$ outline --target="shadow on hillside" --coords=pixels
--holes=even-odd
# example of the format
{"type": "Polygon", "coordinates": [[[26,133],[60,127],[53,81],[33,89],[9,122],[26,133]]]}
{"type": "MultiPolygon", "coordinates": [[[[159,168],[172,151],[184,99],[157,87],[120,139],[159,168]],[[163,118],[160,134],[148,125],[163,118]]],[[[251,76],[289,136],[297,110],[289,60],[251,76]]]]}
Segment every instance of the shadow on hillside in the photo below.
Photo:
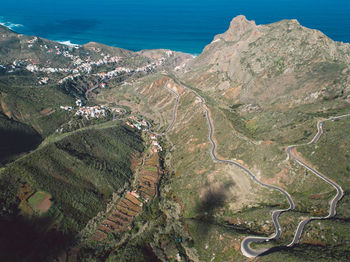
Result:
{"type": "Polygon", "coordinates": [[[294,247],[278,246],[274,247],[273,247],[260,255],[261,256],[266,256],[273,253],[278,252],[288,252],[293,251],[294,247]]]}
{"type": "Polygon", "coordinates": [[[0,166],[9,162],[16,156],[22,153],[25,153],[36,148],[40,144],[42,140],[41,136],[39,134],[29,127],[28,126],[29,131],[27,130],[14,130],[10,128],[7,129],[1,126],[0,127],[0,138],[1,136],[0,145],[0,166]]]}
{"type": "Polygon", "coordinates": [[[10,220],[8,219],[0,218],[0,253],[1,261],[12,261],[10,262],[23,261],[30,262],[49,261],[58,255],[72,244],[74,235],[64,234],[53,229],[48,231],[47,229],[52,222],[50,218],[44,218],[28,219],[21,217],[17,217],[10,220]]]}
{"type": "MultiPolygon", "coordinates": [[[[201,233],[202,237],[206,237],[211,229],[211,225],[216,224],[215,220],[215,216],[219,209],[225,206],[225,202],[228,198],[228,190],[236,184],[232,181],[222,185],[214,190],[209,186],[202,199],[195,208],[195,211],[197,215],[197,219],[206,224],[208,226],[202,227],[201,233]]],[[[234,201],[236,200],[232,199],[234,201]]]]}
{"type": "Polygon", "coordinates": [[[349,249],[347,245],[327,246],[308,244],[298,244],[292,247],[281,246],[275,247],[270,249],[259,256],[266,256],[278,252],[281,256],[286,257],[294,261],[303,261],[301,260],[308,261],[350,261],[350,253],[349,249]]]}

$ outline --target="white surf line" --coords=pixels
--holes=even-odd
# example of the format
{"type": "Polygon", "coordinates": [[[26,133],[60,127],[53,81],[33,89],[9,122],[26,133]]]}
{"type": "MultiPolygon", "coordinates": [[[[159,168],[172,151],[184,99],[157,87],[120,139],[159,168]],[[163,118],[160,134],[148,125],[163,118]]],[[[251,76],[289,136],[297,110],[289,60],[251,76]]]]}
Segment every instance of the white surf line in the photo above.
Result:
{"type": "Polygon", "coordinates": [[[334,197],[330,202],[329,212],[327,216],[323,217],[311,217],[304,220],[299,223],[294,236],[293,240],[286,246],[290,247],[298,243],[303,231],[306,224],[313,220],[324,220],[336,216],[336,207],[338,202],[344,195],[343,189],[337,184],[333,181],[316,170],[306,164],[291,153],[292,149],[299,146],[307,145],[317,143],[323,133],[323,125],[325,121],[341,119],[350,116],[350,114],[333,117],[317,122],[317,128],[318,132],[311,141],[305,144],[291,146],[287,147],[286,151],[288,155],[288,158],[294,159],[297,163],[307,169],[326,182],[332,186],[336,189],[337,193],[334,197]]]}

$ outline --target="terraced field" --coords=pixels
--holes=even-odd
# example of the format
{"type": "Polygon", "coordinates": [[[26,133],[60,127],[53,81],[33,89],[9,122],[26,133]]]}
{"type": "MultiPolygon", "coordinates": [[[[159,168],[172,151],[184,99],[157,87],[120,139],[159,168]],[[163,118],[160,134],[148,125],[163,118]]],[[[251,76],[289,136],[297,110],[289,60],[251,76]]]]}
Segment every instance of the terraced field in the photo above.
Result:
{"type": "Polygon", "coordinates": [[[142,212],[143,203],[151,200],[158,195],[157,194],[158,185],[161,175],[159,167],[159,159],[158,153],[152,151],[151,155],[146,158],[139,171],[139,174],[134,183],[134,190],[126,193],[120,201],[116,203],[115,207],[111,213],[103,221],[97,228],[91,239],[92,240],[102,241],[106,239],[108,234],[113,232],[120,233],[131,229],[130,226],[136,216],[142,212]]]}

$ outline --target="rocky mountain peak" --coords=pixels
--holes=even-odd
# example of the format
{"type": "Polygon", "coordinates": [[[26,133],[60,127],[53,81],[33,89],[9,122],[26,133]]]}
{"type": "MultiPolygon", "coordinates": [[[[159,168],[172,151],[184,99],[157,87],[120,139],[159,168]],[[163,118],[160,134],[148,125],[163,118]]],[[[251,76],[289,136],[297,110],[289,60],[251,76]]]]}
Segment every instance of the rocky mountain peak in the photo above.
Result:
{"type": "Polygon", "coordinates": [[[216,36],[214,40],[222,38],[227,41],[235,41],[240,40],[242,36],[246,34],[248,32],[257,29],[257,27],[255,23],[255,21],[249,21],[244,15],[240,15],[236,17],[231,21],[231,22],[228,30],[224,33],[216,36]]]}

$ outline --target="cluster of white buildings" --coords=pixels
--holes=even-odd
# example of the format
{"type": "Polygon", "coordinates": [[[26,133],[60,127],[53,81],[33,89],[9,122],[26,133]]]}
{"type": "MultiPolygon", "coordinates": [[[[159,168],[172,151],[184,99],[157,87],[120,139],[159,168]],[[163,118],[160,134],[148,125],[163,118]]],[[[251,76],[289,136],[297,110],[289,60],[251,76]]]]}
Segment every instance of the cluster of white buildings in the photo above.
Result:
{"type": "Polygon", "coordinates": [[[106,73],[105,72],[94,74],[94,75],[99,77],[102,79],[110,79],[117,76],[122,73],[130,73],[147,72],[160,66],[164,63],[165,59],[163,57],[152,63],[144,66],[143,67],[139,67],[135,69],[128,68],[124,67],[118,67],[114,70],[110,71],[106,73]]]}
{"type": "Polygon", "coordinates": [[[71,111],[73,110],[73,107],[71,106],[60,106],[60,107],[62,110],[71,111]]]}
{"type": "Polygon", "coordinates": [[[105,117],[106,115],[106,110],[103,108],[99,106],[93,106],[91,107],[85,106],[81,107],[80,107],[75,114],[75,115],[84,117],[89,120],[91,118],[96,118],[105,117]]]}
{"type": "Polygon", "coordinates": [[[162,151],[162,147],[159,144],[157,138],[157,136],[153,134],[150,134],[151,142],[152,140],[151,144],[153,152],[155,152],[162,151]]]}
{"type": "Polygon", "coordinates": [[[22,67],[23,66],[23,62],[16,59],[17,60],[15,60],[10,64],[6,66],[4,65],[0,65],[0,69],[4,69],[7,70],[8,73],[12,73],[15,72],[16,68],[22,67]]]}
{"type": "MultiPolygon", "coordinates": [[[[12,63],[10,67],[0,66],[4,69],[8,69],[8,73],[14,72],[19,65],[27,70],[31,72],[58,73],[69,74],[57,82],[61,84],[68,80],[73,80],[83,73],[91,74],[93,66],[99,66],[109,64],[116,64],[123,58],[116,56],[112,56],[101,53],[101,48],[91,47],[87,48],[97,52],[102,57],[98,60],[92,62],[90,56],[83,60],[78,56],[71,54],[72,49],[68,50],[57,45],[51,48],[46,45],[40,45],[40,47],[45,48],[47,53],[54,53],[71,59],[74,65],[72,68],[44,67],[40,66],[39,62],[31,59],[27,59],[23,62],[19,62],[16,60],[12,63]]],[[[104,73],[94,74],[102,79],[111,79],[123,73],[129,73],[148,72],[164,64],[166,57],[161,57],[156,61],[141,67],[136,68],[118,67],[111,71],[104,73]]],[[[32,39],[27,41],[28,47],[32,47],[38,40],[37,36],[32,39]]],[[[38,81],[40,85],[45,85],[50,80],[46,78],[42,78],[38,81]]],[[[169,56],[173,55],[173,51],[166,51],[166,56],[169,56]]]]}
{"type": "Polygon", "coordinates": [[[48,77],[43,77],[39,80],[39,84],[42,85],[46,85],[48,83],[49,79],[48,77]]]}
{"type": "MultiPolygon", "coordinates": [[[[25,63],[22,63],[28,71],[32,72],[55,73],[71,73],[72,75],[76,75],[80,73],[91,73],[93,66],[99,66],[109,64],[113,64],[118,63],[122,58],[117,56],[112,56],[101,53],[101,48],[90,47],[89,49],[93,50],[101,54],[101,59],[92,62],[90,57],[83,61],[80,57],[72,54],[70,50],[65,49],[57,45],[51,48],[46,45],[40,45],[40,47],[46,49],[46,53],[54,53],[71,59],[75,67],[75,68],[40,67],[39,61],[34,61],[30,59],[26,60],[25,63]]],[[[162,65],[166,59],[165,57],[162,57],[155,62],[149,64],[142,67],[135,68],[118,67],[111,71],[106,73],[96,74],[101,77],[106,78],[111,78],[121,73],[140,72],[147,72],[157,67],[162,65]]],[[[28,47],[31,48],[37,42],[39,38],[35,37],[32,39],[27,41],[28,47]]],[[[75,76],[68,76],[60,80],[60,83],[62,83],[68,79],[73,79],[71,78],[75,76]]],[[[167,51],[166,54],[169,58],[173,53],[172,51],[167,51]]],[[[9,69],[14,70],[17,65],[13,65],[14,68],[9,69]]],[[[18,61],[14,61],[15,64],[18,61]]]]}
{"type": "MultiPolygon", "coordinates": [[[[144,127],[143,131],[148,132],[148,125],[146,121],[144,119],[140,121],[134,116],[130,116],[128,121],[125,122],[125,125],[126,124],[132,128],[136,128],[140,130],[144,127]]],[[[150,133],[151,145],[152,148],[151,148],[153,152],[157,152],[162,151],[162,148],[158,142],[158,139],[156,135],[152,133],[150,133]]]]}
{"type": "MultiPolygon", "coordinates": [[[[60,109],[71,112],[76,110],[75,115],[84,117],[87,119],[105,117],[107,114],[107,112],[111,112],[114,116],[115,113],[119,115],[124,114],[126,113],[125,109],[116,107],[109,107],[105,105],[94,106],[88,107],[90,106],[83,106],[83,104],[82,100],[76,100],[75,104],[78,108],[76,109],[72,106],[60,106],[60,109]]],[[[147,125],[148,124],[144,121],[140,123],[143,124],[147,125]]],[[[136,123],[137,127],[140,124],[136,123]]]]}
{"type": "Polygon", "coordinates": [[[68,73],[72,71],[71,69],[67,68],[54,68],[50,67],[42,68],[35,64],[28,64],[26,67],[27,70],[31,72],[36,72],[53,73],[58,73],[56,72],[63,73],[68,73]]]}
{"type": "MultiPolygon", "coordinates": [[[[116,56],[113,57],[105,54],[101,54],[102,58],[96,61],[91,61],[91,59],[89,56],[85,62],[78,56],[73,55],[69,50],[62,49],[61,47],[56,45],[54,49],[50,48],[46,45],[40,45],[41,48],[47,49],[47,53],[54,53],[57,55],[61,55],[71,59],[76,68],[72,69],[68,68],[41,67],[36,63],[31,62],[27,64],[26,69],[31,72],[58,73],[56,72],[65,73],[69,73],[76,74],[80,72],[90,73],[93,65],[98,66],[106,64],[116,63],[120,61],[121,58],[116,56]]],[[[38,41],[38,37],[35,37],[31,40],[27,41],[29,48],[33,47],[34,43],[38,41]]],[[[79,48],[78,46],[74,48],[79,48]]]]}
{"type": "Polygon", "coordinates": [[[176,66],[175,69],[175,71],[184,70],[186,66],[186,63],[184,63],[180,66],[176,66]]]}
{"type": "MultiPolygon", "coordinates": [[[[98,66],[102,65],[111,64],[119,62],[121,58],[119,57],[111,57],[107,55],[101,59],[97,61],[92,61],[84,62],[78,57],[74,57],[73,62],[77,67],[74,69],[70,69],[69,71],[74,74],[77,75],[81,73],[87,73],[87,74],[91,73],[93,65],[94,66],[98,66]]],[[[69,76],[59,81],[62,83],[71,77],[69,76]]],[[[90,60],[90,57],[87,59],[90,60]]]]}
{"type": "Polygon", "coordinates": [[[148,126],[146,121],[144,120],[139,121],[135,116],[130,116],[129,119],[129,121],[124,122],[129,126],[133,128],[138,128],[136,129],[140,130],[143,128],[141,127],[146,127],[148,126]]]}
{"type": "Polygon", "coordinates": [[[36,37],[35,37],[32,39],[27,41],[28,45],[28,49],[29,48],[33,47],[33,45],[36,41],[37,43],[38,38],[36,37]]]}

